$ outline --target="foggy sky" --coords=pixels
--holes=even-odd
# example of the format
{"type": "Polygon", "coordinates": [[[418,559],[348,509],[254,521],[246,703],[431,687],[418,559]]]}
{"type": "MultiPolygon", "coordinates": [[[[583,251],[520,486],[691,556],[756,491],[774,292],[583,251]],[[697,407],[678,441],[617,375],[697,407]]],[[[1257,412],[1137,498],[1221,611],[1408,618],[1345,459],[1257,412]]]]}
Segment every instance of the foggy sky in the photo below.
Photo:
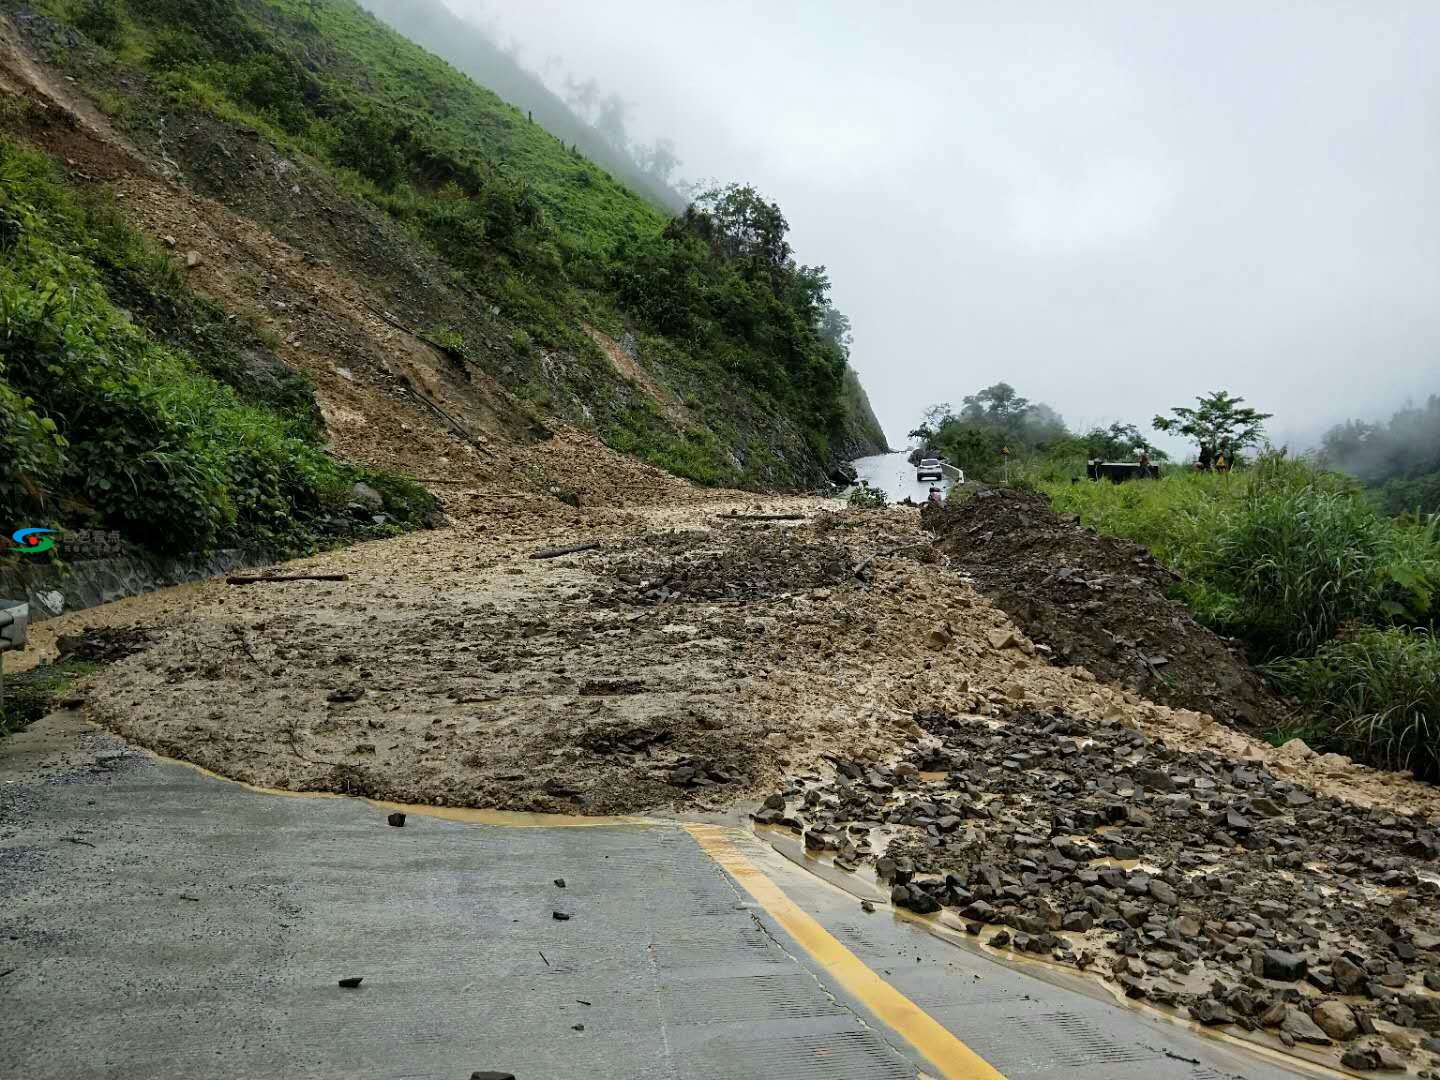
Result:
{"type": "Polygon", "coordinates": [[[1433,0],[1110,2],[790,0],[446,0],[456,12],[493,23],[554,86],[567,72],[626,98],[631,135],[674,139],[685,177],[750,181],[783,206],[800,260],[829,266],[836,302],[855,322],[854,363],[894,446],[928,406],[1003,379],[1059,410],[1073,428],[1123,419],[1148,428],[1152,414],[1221,386],[1272,413],[1271,438],[1305,444],[1335,420],[1386,415],[1406,399],[1440,391],[1440,65],[1429,62],[1440,39],[1440,5],[1433,0]]]}

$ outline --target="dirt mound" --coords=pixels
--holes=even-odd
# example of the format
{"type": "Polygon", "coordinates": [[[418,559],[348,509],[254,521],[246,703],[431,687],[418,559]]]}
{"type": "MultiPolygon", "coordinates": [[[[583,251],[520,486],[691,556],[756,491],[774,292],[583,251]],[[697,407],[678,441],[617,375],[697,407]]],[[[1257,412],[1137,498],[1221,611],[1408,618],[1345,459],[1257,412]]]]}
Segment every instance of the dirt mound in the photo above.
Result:
{"type": "Polygon", "coordinates": [[[1102,679],[1129,687],[1156,701],[1195,709],[1244,726],[1260,726],[1284,710],[1242,658],[1214,633],[1196,623],[1185,606],[1168,595],[1177,578],[1142,546],[1100,534],[1054,512],[1043,494],[993,489],[980,492],[959,505],[926,509],[923,519],[954,566],[972,576],[977,586],[1058,663],[1083,666],[1102,679]]]}
{"type": "Polygon", "coordinates": [[[818,537],[810,530],[743,528],[724,538],[707,531],[654,534],[639,539],[637,552],[616,562],[613,573],[620,586],[596,599],[602,602],[654,605],[683,600],[718,600],[751,601],[771,599],[841,584],[853,575],[851,556],[841,543],[818,537]]]}

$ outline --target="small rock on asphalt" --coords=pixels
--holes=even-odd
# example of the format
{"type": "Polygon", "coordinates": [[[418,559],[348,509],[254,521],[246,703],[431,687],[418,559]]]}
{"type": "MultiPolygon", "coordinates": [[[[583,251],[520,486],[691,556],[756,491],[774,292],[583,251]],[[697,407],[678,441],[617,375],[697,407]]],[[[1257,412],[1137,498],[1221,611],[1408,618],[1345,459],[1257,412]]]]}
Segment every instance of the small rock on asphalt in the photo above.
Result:
{"type": "Polygon", "coordinates": [[[570,914],[555,910],[557,911],[552,911],[552,919],[559,921],[567,921],[572,918],[570,914]]]}
{"type": "Polygon", "coordinates": [[[354,976],[352,977],[345,977],[338,980],[339,987],[344,988],[358,988],[363,980],[363,976],[354,976]]]}
{"type": "Polygon", "coordinates": [[[398,828],[405,826],[406,820],[406,814],[402,812],[393,812],[388,815],[387,821],[390,826],[398,828]]]}

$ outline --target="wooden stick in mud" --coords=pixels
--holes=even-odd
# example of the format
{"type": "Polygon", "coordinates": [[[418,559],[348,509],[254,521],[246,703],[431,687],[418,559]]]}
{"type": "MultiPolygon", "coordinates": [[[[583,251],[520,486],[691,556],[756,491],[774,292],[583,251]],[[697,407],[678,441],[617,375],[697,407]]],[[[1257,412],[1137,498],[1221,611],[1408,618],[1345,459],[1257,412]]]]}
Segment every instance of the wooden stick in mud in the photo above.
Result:
{"type": "Polygon", "coordinates": [[[718,520],[753,521],[795,521],[808,519],[809,515],[802,513],[776,513],[772,514],[758,513],[744,514],[732,513],[717,515],[718,520]]]}
{"type": "Polygon", "coordinates": [[[348,581],[348,574],[275,574],[273,575],[238,575],[226,577],[227,583],[231,585],[243,585],[268,582],[304,581],[348,581]]]}
{"type": "Polygon", "coordinates": [[[529,558],[533,560],[551,559],[581,552],[599,549],[601,545],[597,542],[588,542],[580,544],[557,548],[545,549],[532,553],[529,558]]]}

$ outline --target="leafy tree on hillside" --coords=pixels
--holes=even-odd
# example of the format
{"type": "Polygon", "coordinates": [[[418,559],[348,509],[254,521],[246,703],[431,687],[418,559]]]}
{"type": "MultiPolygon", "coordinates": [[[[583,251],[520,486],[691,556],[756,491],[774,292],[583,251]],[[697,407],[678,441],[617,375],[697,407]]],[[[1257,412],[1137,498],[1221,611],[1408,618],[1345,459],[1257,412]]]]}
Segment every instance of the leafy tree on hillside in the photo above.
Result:
{"type": "Polygon", "coordinates": [[[1222,390],[1197,398],[1198,407],[1173,407],[1169,417],[1157,415],[1152,422],[1155,430],[1178,433],[1193,438],[1201,447],[1208,446],[1235,462],[1246,447],[1258,445],[1264,437],[1264,422],[1272,416],[1243,405],[1244,399],[1222,390]]]}

